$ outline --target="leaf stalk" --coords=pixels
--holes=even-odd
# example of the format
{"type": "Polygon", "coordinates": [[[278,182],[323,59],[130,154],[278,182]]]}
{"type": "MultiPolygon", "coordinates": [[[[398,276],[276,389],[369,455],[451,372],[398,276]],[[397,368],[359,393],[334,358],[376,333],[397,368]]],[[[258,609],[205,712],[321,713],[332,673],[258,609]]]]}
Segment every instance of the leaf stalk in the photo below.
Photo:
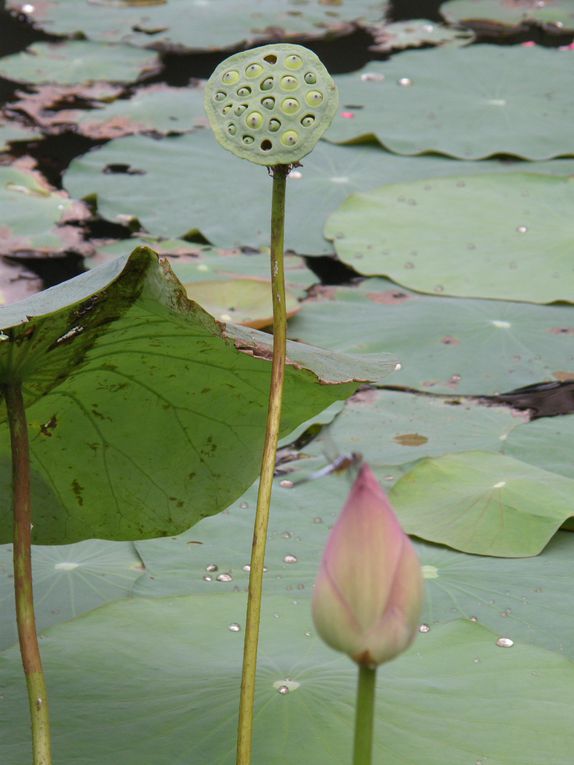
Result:
{"type": "Polygon", "coordinates": [[[21,382],[4,385],[4,391],[10,434],[12,458],[12,484],[14,527],[14,542],[13,557],[17,624],[21,656],[27,685],[32,732],[33,758],[34,765],[51,765],[51,738],[47,694],[36,630],[33,596],[31,546],[32,517],[30,483],[30,462],[28,429],[21,382]]]}
{"type": "Polygon", "coordinates": [[[359,665],[359,671],[357,691],[354,743],[353,765],[372,765],[372,749],[374,722],[376,675],[377,669],[364,665],[359,665]]]}

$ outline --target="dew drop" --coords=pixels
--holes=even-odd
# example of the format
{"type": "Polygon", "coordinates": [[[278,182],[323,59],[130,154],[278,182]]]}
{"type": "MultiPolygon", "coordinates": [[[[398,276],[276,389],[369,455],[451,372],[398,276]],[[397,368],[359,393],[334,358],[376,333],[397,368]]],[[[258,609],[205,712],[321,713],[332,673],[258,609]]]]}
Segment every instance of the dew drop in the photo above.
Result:
{"type": "Polygon", "coordinates": [[[290,692],[288,686],[284,685],[282,685],[278,687],[277,690],[279,694],[284,695],[288,694],[290,692]]]}
{"type": "Polygon", "coordinates": [[[385,78],[384,74],[380,73],[372,72],[368,72],[361,75],[361,81],[366,82],[383,81],[385,78]]]}
{"type": "Polygon", "coordinates": [[[293,481],[286,479],[281,481],[280,482],[280,486],[283,488],[290,489],[294,487],[294,485],[293,481]]]}
{"type": "Polygon", "coordinates": [[[213,572],[218,571],[218,565],[213,563],[211,563],[207,565],[205,570],[209,572],[213,572]]]}
{"type": "Polygon", "coordinates": [[[412,85],[412,81],[411,79],[407,77],[402,77],[404,78],[401,78],[397,81],[400,86],[404,87],[408,87],[412,85]]]}
{"type": "Polygon", "coordinates": [[[35,6],[31,4],[24,4],[21,9],[23,13],[28,15],[34,13],[35,9],[35,6]]]}
{"type": "Polygon", "coordinates": [[[296,563],[298,559],[297,559],[296,555],[288,554],[283,557],[283,562],[287,564],[292,564],[296,563]]]}
{"type": "Polygon", "coordinates": [[[527,233],[528,229],[527,226],[523,225],[521,225],[516,228],[516,230],[517,232],[522,234],[527,233]]]}
{"type": "Polygon", "coordinates": [[[323,523],[323,519],[321,517],[317,516],[313,518],[313,523],[316,524],[321,524],[323,523]]]}
{"type": "Polygon", "coordinates": [[[511,327],[512,326],[510,322],[499,320],[490,320],[492,321],[490,323],[494,326],[498,328],[503,328],[507,329],[511,327]]]}
{"type": "Polygon", "coordinates": [[[430,632],[430,627],[428,624],[424,624],[424,623],[420,625],[419,624],[418,630],[419,632],[424,634],[430,632]]]}
{"type": "Polygon", "coordinates": [[[313,634],[309,631],[306,631],[304,634],[305,637],[310,638],[312,635],[313,634]]]}
{"type": "Polygon", "coordinates": [[[205,575],[202,577],[203,581],[210,582],[212,581],[212,577],[209,575],[205,575]]]}
{"type": "Polygon", "coordinates": [[[301,179],[303,176],[301,172],[297,170],[292,170],[287,177],[297,180],[301,179]]]}
{"type": "Polygon", "coordinates": [[[242,509],[246,509],[249,508],[249,503],[247,502],[241,502],[239,506],[241,510],[242,509]]]}
{"type": "Polygon", "coordinates": [[[228,626],[228,630],[236,633],[241,631],[241,626],[237,623],[232,623],[228,626]]]}
{"type": "Polygon", "coordinates": [[[481,662],[481,661],[480,657],[475,657],[473,660],[474,663],[477,664],[481,662]]]}
{"type": "Polygon", "coordinates": [[[500,481],[496,483],[491,487],[497,489],[506,486],[507,481],[500,481]]]}
{"type": "Polygon", "coordinates": [[[290,531],[285,531],[281,533],[281,537],[285,539],[291,539],[293,535],[292,534],[290,531]]]}
{"type": "Polygon", "coordinates": [[[245,564],[242,568],[242,570],[246,572],[250,572],[251,568],[250,564],[245,564]]]}
{"type": "Polygon", "coordinates": [[[511,639],[506,637],[501,637],[496,640],[496,645],[499,647],[508,648],[513,646],[515,642],[511,639]]]}
{"type": "Polygon", "coordinates": [[[470,616],[470,621],[474,623],[476,623],[478,622],[478,618],[477,617],[473,615],[474,616],[470,616]]]}
{"type": "Polygon", "coordinates": [[[300,687],[300,683],[289,678],[285,678],[274,682],[273,686],[281,695],[285,695],[296,690],[300,687]]]}
{"type": "Polygon", "coordinates": [[[422,568],[423,579],[435,579],[439,577],[438,568],[432,565],[423,565],[422,568]]]}
{"type": "Polygon", "coordinates": [[[217,576],[216,579],[219,582],[231,582],[232,580],[232,576],[228,573],[222,573],[217,576]]]}

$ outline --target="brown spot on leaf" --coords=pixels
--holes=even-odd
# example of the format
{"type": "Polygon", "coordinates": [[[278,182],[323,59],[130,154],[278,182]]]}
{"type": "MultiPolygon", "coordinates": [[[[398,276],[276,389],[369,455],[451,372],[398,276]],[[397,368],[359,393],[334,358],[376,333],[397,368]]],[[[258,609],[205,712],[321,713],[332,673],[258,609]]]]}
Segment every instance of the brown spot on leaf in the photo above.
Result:
{"type": "Polygon", "coordinates": [[[417,433],[409,433],[405,434],[401,434],[394,437],[393,440],[397,443],[403,446],[416,447],[424,444],[428,442],[428,438],[424,436],[417,433]]]}
{"type": "Polygon", "coordinates": [[[574,327],[552,327],[547,330],[549,333],[557,335],[574,335],[574,327]]]}
{"type": "Polygon", "coordinates": [[[460,340],[452,336],[446,336],[441,339],[441,343],[445,344],[446,345],[458,345],[460,344],[460,340]]]}
{"type": "Polygon", "coordinates": [[[365,295],[371,301],[379,304],[392,305],[403,303],[413,297],[406,293],[396,290],[390,290],[382,292],[370,292],[365,295]]]}
{"type": "Polygon", "coordinates": [[[52,432],[57,426],[57,418],[54,414],[47,423],[42,424],[40,428],[41,432],[44,436],[50,437],[52,436],[52,432]]]}
{"type": "Polygon", "coordinates": [[[79,506],[83,506],[84,502],[83,495],[84,488],[75,478],[71,485],[73,492],[75,496],[79,506]]]}
{"type": "Polygon", "coordinates": [[[574,381],[574,372],[570,371],[562,371],[554,371],[552,374],[555,379],[562,382],[574,381]]]}

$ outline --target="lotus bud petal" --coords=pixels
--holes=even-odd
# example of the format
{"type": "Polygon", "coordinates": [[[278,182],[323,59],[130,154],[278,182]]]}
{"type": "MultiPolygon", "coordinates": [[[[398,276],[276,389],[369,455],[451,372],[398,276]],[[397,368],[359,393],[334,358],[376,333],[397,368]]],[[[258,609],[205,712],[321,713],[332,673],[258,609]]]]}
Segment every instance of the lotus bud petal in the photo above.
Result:
{"type": "Polygon", "coordinates": [[[347,654],[359,664],[375,667],[394,658],[409,646],[417,633],[422,605],[424,588],[421,567],[412,544],[402,529],[390,503],[369,466],[364,463],[355,481],[345,505],[329,536],[315,585],[312,607],[315,626],[322,639],[331,647],[347,654]]]}

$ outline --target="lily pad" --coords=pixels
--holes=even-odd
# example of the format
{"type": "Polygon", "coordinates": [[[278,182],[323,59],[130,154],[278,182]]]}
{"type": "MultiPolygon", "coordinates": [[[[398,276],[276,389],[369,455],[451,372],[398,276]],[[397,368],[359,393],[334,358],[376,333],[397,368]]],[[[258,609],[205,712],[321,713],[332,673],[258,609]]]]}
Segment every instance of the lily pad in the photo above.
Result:
{"type": "Polygon", "coordinates": [[[401,362],[401,369],[392,380],[393,384],[439,393],[474,395],[493,395],[546,380],[559,380],[574,372],[574,309],[570,306],[538,306],[526,303],[425,296],[410,292],[386,280],[371,278],[354,287],[315,287],[311,298],[304,301],[302,311],[289,322],[289,338],[349,353],[377,354],[383,351],[396,354],[401,362]]]}
{"type": "Polygon", "coordinates": [[[483,32],[506,34],[515,34],[533,25],[541,26],[546,33],[563,34],[574,31],[574,9],[571,0],[503,0],[451,0],[440,5],[440,13],[448,23],[469,26],[483,32]]]}
{"type": "MultiPolygon", "coordinates": [[[[189,527],[201,517],[220,511],[245,490],[258,473],[266,412],[272,339],[263,333],[230,326],[225,332],[199,306],[186,300],[182,286],[151,250],[143,249],[0,311],[0,324],[9,338],[2,344],[1,379],[10,380],[16,364],[23,383],[30,431],[34,517],[33,542],[42,544],[72,542],[87,538],[135,539],[171,534],[189,527]]],[[[382,364],[289,344],[283,434],[354,389],[356,376],[393,369],[394,364],[382,364]]],[[[4,424],[0,477],[3,499],[2,542],[10,541],[10,466],[7,428],[4,424]]]]}
{"type": "Polygon", "coordinates": [[[423,292],[547,303],[560,300],[574,302],[574,268],[571,255],[571,242],[574,235],[574,224],[570,212],[574,199],[574,179],[516,173],[505,175],[449,178],[386,186],[367,193],[353,195],[329,218],[325,230],[326,237],[334,240],[338,256],[361,273],[386,275],[404,286],[423,292]]]}
{"type": "Polygon", "coordinates": [[[423,539],[447,545],[463,552],[502,557],[525,557],[539,554],[561,525],[574,514],[574,480],[509,457],[482,451],[470,451],[421,461],[394,485],[391,492],[391,499],[405,530],[423,539]]]}
{"type": "Polygon", "coordinates": [[[326,135],[327,139],[340,144],[376,138],[389,151],[409,155],[432,151],[463,159],[480,159],[499,154],[506,154],[529,159],[543,159],[574,154],[574,137],[571,126],[574,116],[574,104],[570,96],[572,77],[571,58],[552,49],[477,45],[464,48],[449,46],[420,51],[407,52],[386,62],[372,62],[361,71],[335,77],[343,108],[326,135]]]}
{"type": "MultiPolygon", "coordinates": [[[[52,625],[66,621],[111,601],[131,596],[133,585],[143,572],[143,565],[131,542],[107,542],[99,540],[89,540],[75,545],[55,546],[34,546],[32,551],[34,580],[35,617],[38,630],[42,631],[52,625]]],[[[12,561],[12,545],[0,546],[0,600],[3,616],[0,626],[0,650],[18,641],[15,618],[13,566],[12,561]]]]}
{"type": "MultiPolygon", "coordinates": [[[[198,130],[192,134],[155,140],[151,137],[135,136],[115,140],[74,160],[64,176],[64,185],[73,196],[95,198],[100,215],[109,220],[124,221],[135,219],[153,236],[168,238],[179,237],[199,231],[209,241],[219,247],[267,247],[269,243],[268,202],[272,183],[263,169],[247,163],[222,150],[210,132],[198,130]],[[241,214],[229,214],[237,209],[238,199],[251,200],[250,204],[241,203],[241,214]],[[189,179],[202,179],[200,184],[189,179]]],[[[511,172],[522,167],[522,163],[470,162],[464,163],[437,157],[400,157],[369,146],[339,147],[320,142],[304,161],[304,167],[296,168],[288,178],[285,247],[303,254],[326,254],[332,252],[334,246],[323,238],[323,228],[328,215],[353,192],[378,186],[383,181],[392,182],[464,173],[511,172]]],[[[552,162],[528,164],[529,171],[574,175],[574,160],[561,160],[552,162]]]]}
{"type": "Polygon", "coordinates": [[[33,141],[42,138],[41,134],[28,128],[21,126],[17,123],[11,122],[5,122],[0,116],[0,152],[8,151],[12,143],[33,141]]]}
{"type": "MultiPolygon", "coordinates": [[[[246,326],[258,328],[270,327],[273,323],[273,312],[271,288],[271,280],[247,279],[231,279],[224,280],[189,282],[184,284],[188,297],[196,302],[221,322],[233,322],[246,326]]],[[[285,306],[287,318],[291,318],[299,311],[300,307],[296,297],[287,291],[285,306]]]]}
{"type": "MultiPolygon", "coordinates": [[[[148,246],[163,257],[169,258],[170,266],[181,282],[197,282],[209,280],[227,280],[231,278],[244,278],[268,279],[270,275],[270,258],[268,252],[243,252],[238,249],[225,250],[191,243],[181,240],[127,239],[97,248],[96,254],[85,261],[86,268],[91,268],[129,253],[136,246],[148,246]]],[[[287,252],[284,259],[286,289],[298,297],[303,297],[309,287],[317,281],[317,277],[307,267],[303,258],[287,252]]]]}
{"type": "Polygon", "coordinates": [[[450,28],[425,19],[416,19],[412,20],[390,23],[381,23],[371,26],[368,31],[372,34],[376,44],[369,46],[369,50],[377,52],[388,52],[427,45],[442,45],[446,44],[467,45],[474,41],[475,37],[473,31],[457,28],[450,28]]]}
{"type": "Polygon", "coordinates": [[[143,75],[155,72],[159,67],[159,58],[157,54],[124,45],[101,44],[77,40],[56,43],[36,42],[22,52],[0,58],[0,76],[18,82],[35,84],[50,83],[62,85],[90,83],[100,81],[123,82],[133,82],[143,75]]]}
{"type": "MultiPolygon", "coordinates": [[[[333,34],[352,31],[354,25],[376,21],[383,16],[388,3],[383,0],[354,0],[350,2],[310,0],[302,4],[285,0],[259,0],[250,7],[237,0],[219,0],[215,2],[195,2],[191,8],[188,0],[154,0],[143,2],[139,0],[94,0],[88,3],[79,3],[74,0],[53,0],[49,3],[36,3],[27,17],[35,27],[56,35],[81,36],[104,42],[121,42],[139,46],[182,51],[211,51],[218,49],[247,46],[270,39],[288,39],[292,37],[312,39],[322,38],[333,34]]],[[[23,4],[20,0],[6,0],[7,10],[17,13],[21,12],[23,4]]]]}
{"type": "Polygon", "coordinates": [[[72,225],[72,221],[80,221],[89,217],[89,212],[85,204],[72,199],[64,192],[53,189],[41,175],[24,162],[14,163],[10,167],[0,166],[0,206],[2,210],[2,221],[0,225],[0,246],[4,255],[12,255],[33,250],[44,255],[48,255],[65,250],[70,250],[86,254],[90,252],[90,246],[83,241],[80,228],[72,225]]]}
{"type": "MultiPolygon", "coordinates": [[[[62,765],[93,759],[133,765],[150,760],[156,765],[178,765],[188,759],[230,765],[235,759],[235,741],[242,646],[243,596],[230,594],[209,598],[194,596],[175,599],[139,600],[109,605],[72,622],[51,629],[41,644],[50,681],[55,756],[62,765]],[[115,636],[111,651],[109,636],[115,636]]],[[[423,762],[432,765],[489,759],[509,765],[550,761],[555,765],[568,765],[574,741],[569,725],[574,697],[574,668],[567,658],[523,643],[506,649],[495,644],[499,636],[476,624],[460,621],[434,628],[420,637],[410,652],[380,670],[374,750],[390,762],[423,762]]],[[[288,759],[314,765],[350,759],[356,679],[356,666],[323,645],[313,634],[309,609],[277,595],[264,603],[255,715],[254,761],[277,765],[288,759]]],[[[30,761],[26,701],[17,652],[11,649],[1,656],[6,706],[0,752],[11,765],[24,765],[30,761]]]]}
{"type": "Polygon", "coordinates": [[[528,424],[528,427],[520,428],[510,435],[505,447],[505,452],[511,456],[539,467],[574,479],[574,462],[572,458],[572,445],[574,441],[574,415],[566,415],[561,417],[542,418],[528,424]]]}

